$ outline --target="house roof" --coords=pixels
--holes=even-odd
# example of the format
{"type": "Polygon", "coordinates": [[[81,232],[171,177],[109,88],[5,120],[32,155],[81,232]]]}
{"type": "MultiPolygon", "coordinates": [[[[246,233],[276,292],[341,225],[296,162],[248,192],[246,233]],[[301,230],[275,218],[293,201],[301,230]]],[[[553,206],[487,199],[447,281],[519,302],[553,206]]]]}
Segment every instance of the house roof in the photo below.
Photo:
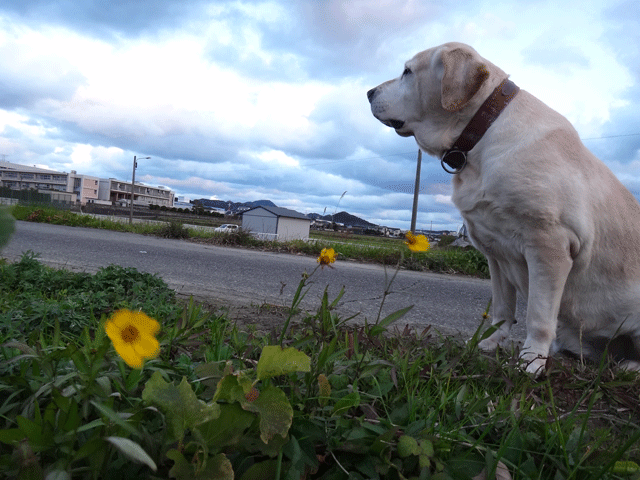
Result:
{"type": "Polygon", "coordinates": [[[257,206],[246,211],[242,213],[244,214],[256,210],[261,209],[265,210],[269,212],[278,217],[283,217],[303,219],[309,221],[311,221],[307,216],[301,213],[288,209],[280,207],[262,206],[257,206]]]}

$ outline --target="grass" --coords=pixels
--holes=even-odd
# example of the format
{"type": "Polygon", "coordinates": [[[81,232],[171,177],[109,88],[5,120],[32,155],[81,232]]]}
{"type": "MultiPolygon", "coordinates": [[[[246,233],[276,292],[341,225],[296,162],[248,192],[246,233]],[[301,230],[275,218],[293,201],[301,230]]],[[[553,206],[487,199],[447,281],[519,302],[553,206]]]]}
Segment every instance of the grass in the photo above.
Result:
{"type": "Polygon", "coordinates": [[[350,236],[338,237],[314,233],[316,237],[313,242],[300,241],[279,242],[258,240],[246,232],[238,232],[230,234],[208,233],[184,227],[181,223],[173,221],[163,225],[135,224],[131,225],[55,209],[51,207],[22,205],[15,205],[11,211],[15,219],[22,220],[94,228],[99,228],[172,238],[186,239],[201,243],[310,255],[317,257],[322,249],[326,247],[334,248],[338,255],[338,259],[391,265],[413,270],[463,274],[485,278],[489,277],[488,265],[484,255],[472,248],[434,248],[428,252],[420,253],[411,253],[404,247],[401,240],[370,237],[350,236]]]}
{"type": "MultiPolygon", "coordinates": [[[[93,275],[54,270],[40,264],[32,253],[14,264],[0,263],[0,477],[98,479],[116,478],[239,479],[452,479],[493,478],[534,479],[628,479],[640,477],[640,386],[636,375],[611,368],[610,364],[588,365],[566,358],[554,359],[545,378],[535,380],[519,369],[516,350],[487,355],[478,351],[479,332],[469,342],[443,337],[432,331],[393,330],[402,311],[351,329],[332,309],[339,298],[323,298],[316,310],[295,323],[289,319],[265,335],[234,324],[223,314],[190,301],[181,303],[159,277],[111,265],[93,275]],[[161,323],[159,356],[139,370],[130,369],[119,358],[102,329],[103,322],[119,308],[140,309],[161,323]]],[[[295,311],[314,272],[304,275],[290,310],[295,311]]]]}
{"type": "Polygon", "coordinates": [[[0,206],[0,249],[7,243],[15,228],[14,222],[14,218],[9,214],[9,209],[3,206],[0,206]]]}

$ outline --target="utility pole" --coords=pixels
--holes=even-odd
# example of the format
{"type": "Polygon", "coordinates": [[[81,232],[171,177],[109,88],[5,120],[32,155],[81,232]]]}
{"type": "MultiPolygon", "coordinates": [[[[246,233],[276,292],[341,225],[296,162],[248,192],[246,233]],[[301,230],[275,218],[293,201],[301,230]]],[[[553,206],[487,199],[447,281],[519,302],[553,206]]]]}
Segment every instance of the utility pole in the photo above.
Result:
{"type": "MultiPolygon", "coordinates": [[[[135,177],[135,173],[137,165],[136,157],[134,154],[133,165],[132,179],[131,188],[130,211],[129,224],[132,225],[133,221],[133,209],[134,197],[135,177]]],[[[140,159],[149,159],[152,157],[143,157],[140,159]]]]}
{"type": "Polygon", "coordinates": [[[417,161],[416,176],[414,190],[413,207],[412,211],[411,228],[410,228],[412,233],[415,234],[416,226],[417,215],[418,205],[418,199],[420,187],[421,164],[422,154],[421,150],[419,148],[418,153],[417,161]]]}

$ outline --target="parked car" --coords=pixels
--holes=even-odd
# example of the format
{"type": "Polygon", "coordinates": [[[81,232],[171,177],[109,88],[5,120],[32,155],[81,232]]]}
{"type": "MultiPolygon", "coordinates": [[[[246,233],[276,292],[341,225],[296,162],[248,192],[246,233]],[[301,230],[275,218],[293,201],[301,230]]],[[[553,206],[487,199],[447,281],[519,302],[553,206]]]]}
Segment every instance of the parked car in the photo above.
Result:
{"type": "Polygon", "coordinates": [[[224,224],[214,229],[215,232],[224,233],[231,233],[238,232],[240,229],[239,225],[233,224],[224,224]]]}

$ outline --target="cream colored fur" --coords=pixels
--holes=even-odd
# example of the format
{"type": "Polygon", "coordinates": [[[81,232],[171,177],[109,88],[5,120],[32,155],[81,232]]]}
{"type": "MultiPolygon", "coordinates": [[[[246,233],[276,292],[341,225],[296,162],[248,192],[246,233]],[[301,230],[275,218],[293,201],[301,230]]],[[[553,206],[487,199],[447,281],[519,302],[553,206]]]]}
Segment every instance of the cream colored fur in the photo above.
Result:
{"type": "MultiPolygon", "coordinates": [[[[484,350],[492,350],[505,341],[515,320],[516,292],[527,301],[526,326],[528,335],[520,352],[529,373],[541,374],[554,342],[556,348],[597,359],[612,338],[626,339],[626,347],[615,353],[636,369],[640,346],[640,205],[609,169],[586,148],[568,120],[522,89],[469,153],[466,169],[452,177],[453,201],[462,214],[474,245],[486,255],[489,264],[493,297],[492,322],[501,326],[480,344],[484,350]]],[[[422,151],[438,157],[451,147],[480,105],[508,75],[465,44],[449,43],[419,53],[407,62],[403,76],[384,83],[368,92],[372,112],[381,122],[394,127],[400,136],[414,136],[422,151]]]]}

